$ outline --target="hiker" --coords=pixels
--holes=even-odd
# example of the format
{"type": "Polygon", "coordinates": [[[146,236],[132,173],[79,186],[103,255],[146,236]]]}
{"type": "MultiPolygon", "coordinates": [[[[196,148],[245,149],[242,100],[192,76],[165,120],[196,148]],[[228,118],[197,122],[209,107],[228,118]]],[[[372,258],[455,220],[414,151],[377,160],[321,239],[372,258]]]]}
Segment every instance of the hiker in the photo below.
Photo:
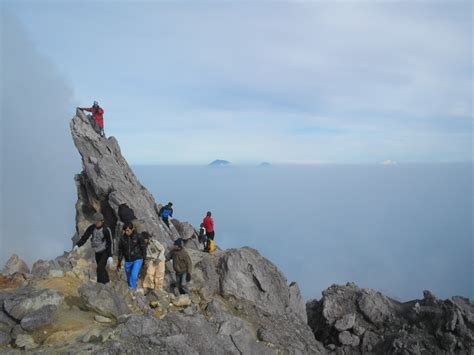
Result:
{"type": "Polygon", "coordinates": [[[141,234],[145,242],[147,250],[145,264],[145,276],[143,282],[143,288],[151,290],[155,289],[158,290],[163,290],[163,285],[165,270],[165,249],[163,245],[157,240],[152,238],[152,236],[147,232],[142,232],[141,234]]]}
{"type": "Polygon", "coordinates": [[[135,215],[133,209],[129,207],[126,203],[122,203],[119,207],[118,210],[118,214],[120,221],[124,223],[129,222],[133,224],[134,228],[138,233],[142,233],[142,230],[141,225],[139,221],[135,215]]]}
{"type": "Polygon", "coordinates": [[[206,236],[205,251],[211,253],[215,250],[214,235],[215,237],[214,226],[214,221],[212,217],[212,212],[208,211],[205,218],[203,220],[203,224],[206,231],[206,236]]]}
{"type": "Polygon", "coordinates": [[[85,244],[92,235],[91,242],[91,246],[95,253],[95,258],[97,265],[97,282],[105,284],[109,282],[109,276],[106,267],[107,265],[111,266],[113,264],[112,251],[113,238],[112,233],[109,227],[105,226],[104,216],[100,213],[95,213],[93,216],[93,224],[87,228],[84,234],[74,246],[73,251],[77,251],[79,247],[85,244]]]}
{"type": "Polygon", "coordinates": [[[104,112],[103,108],[100,107],[97,101],[94,101],[93,106],[90,108],[79,108],[80,110],[90,112],[93,114],[88,116],[91,124],[94,129],[101,137],[105,137],[104,128],[104,121],[103,116],[104,112]]]}
{"type": "Polygon", "coordinates": [[[206,234],[206,230],[203,223],[202,224],[201,222],[200,227],[198,238],[199,243],[202,243],[204,246],[205,248],[207,239],[206,234]]]}
{"type": "Polygon", "coordinates": [[[124,232],[119,241],[117,272],[120,272],[123,257],[125,260],[125,271],[129,288],[136,291],[139,274],[143,263],[146,258],[146,246],[143,238],[134,228],[133,224],[130,222],[125,222],[123,229],[124,232]]]}
{"type": "Polygon", "coordinates": [[[173,215],[173,210],[172,206],[173,206],[172,202],[169,202],[167,205],[162,207],[159,211],[159,216],[165,223],[168,227],[170,229],[171,229],[169,221],[170,217],[171,219],[173,215]]]}
{"type": "Polygon", "coordinates": [[[180,238],[175,241],[173,248],[167,256],[165,261],[172,260],[173,262],[173,266],[176,276],[176,280],[175,285],[178,289],[180,294],[187,294],[188,291],[185,284],[191,280],[192,264],[191,258],[187,252],[184,248],[184,240],[180,238]]]}

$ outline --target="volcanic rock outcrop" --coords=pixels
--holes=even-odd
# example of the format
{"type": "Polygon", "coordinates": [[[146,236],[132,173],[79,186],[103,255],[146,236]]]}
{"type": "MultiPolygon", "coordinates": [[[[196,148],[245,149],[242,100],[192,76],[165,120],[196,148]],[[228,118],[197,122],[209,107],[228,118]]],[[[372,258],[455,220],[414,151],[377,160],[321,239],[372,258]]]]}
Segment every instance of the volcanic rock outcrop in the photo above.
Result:
{"type": "Polygon", "coordinates": [[[121,153],[117,140],[113,136],[107,139],[97,135],[82,112],[78,111],[70,123],[72,136],[83,162],[83,171],[75,177],[78,196],[76,207],[76,240],[92,222],[91,217],[96,212],[101,212],[117,238],[119,233],[118,206],[124,202],[133,209],[144,230],[168,247],[178,238],[183,238],[194,265],[189,295],[178,295],[170,286],[173,274],[171,265],[167,264],[164,290],[140,294],[129,290],[122,273],[109,270],[111,282],[105,285],[97,284],[93,253],[88,242],[76,252],[66,252],[53,260],[37,260],[30,269],[16,254],[10,259],[0,275],[0,353],[20,353],[24,351],[42,353],[140,354],[162,353],[185,354],[473,354],[474,304],[470,299],[455,297],[442,301],[426,291],[423,299],[404,303],[397,302],[373,290],[359,288],[355,285],[333,286],[324,291],[322,300],[311,300],[305,305],[297,283],[289,283],[281,271],[256,250],[248,247],[206,253],[198,243],[196,230],[191,224],[173,219],[170,230],[158,217],[160,205],[136,177],[121,153]]]}

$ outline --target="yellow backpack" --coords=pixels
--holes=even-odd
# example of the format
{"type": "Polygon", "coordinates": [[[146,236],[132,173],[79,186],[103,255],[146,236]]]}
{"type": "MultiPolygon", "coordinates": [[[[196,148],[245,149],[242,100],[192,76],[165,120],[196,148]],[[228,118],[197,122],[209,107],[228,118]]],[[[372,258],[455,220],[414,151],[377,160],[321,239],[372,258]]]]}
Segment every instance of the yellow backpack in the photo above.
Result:
{"type": "Polygon", "coordinates": [[[214,240],[210,240],[209,243],[209,253],[212,253],[215,249],[215,244],[214,240]]]}

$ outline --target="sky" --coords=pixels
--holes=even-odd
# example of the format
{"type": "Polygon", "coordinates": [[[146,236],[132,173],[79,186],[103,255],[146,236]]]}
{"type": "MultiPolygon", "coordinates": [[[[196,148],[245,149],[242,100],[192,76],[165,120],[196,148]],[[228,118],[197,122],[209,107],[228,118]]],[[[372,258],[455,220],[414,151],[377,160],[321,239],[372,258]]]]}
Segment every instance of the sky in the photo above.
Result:
{"type": "MultiPolygon", "coordinates": [[[[277,163],[378,163],[388,160],[400,162],[445,162],[472,161],[472,5],[470,1],[444,1],[258,2],[187,2],[90,1],[84,2],[2,1],[2,16],[11,18],[19,30],[9,31],[10,22],[3,23],[2,30],[12,37],[21,30],[33,51],[49,65],[67,88],[60,96],[44,88],[61,107],[64,121],[73,116],[75,106],[87,106],[97,99],[105,110],[106,134],[118,137],[125,156],[131,164],[206,164],[216,159],[225,159],[238,164],[277,163]]],[[[2,60],[15,60],[2,43],[2,60]]],[[[36,58],[23,58],[18,62],[27,61],[35,68],[36,58]]],[[[41,105],[43,110],[54,111],[55,107],[41,105]]],[[[38,86],[48,82],[49,77],[44,77],[38,86]]]]}

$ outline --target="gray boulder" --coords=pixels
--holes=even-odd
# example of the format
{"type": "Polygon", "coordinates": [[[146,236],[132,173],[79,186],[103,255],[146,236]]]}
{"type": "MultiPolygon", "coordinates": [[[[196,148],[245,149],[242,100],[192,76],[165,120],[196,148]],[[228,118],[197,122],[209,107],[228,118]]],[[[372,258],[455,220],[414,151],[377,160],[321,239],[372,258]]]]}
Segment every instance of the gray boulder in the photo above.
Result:
{"type": "Polygon", "coordinates": [[[334,327],[339,331],[344,331],[350,329],[354,326],[355,322],[356,316],[354,313],[350,313],[343,316],[343,317],[336,321],[334,327]]]}
{"type": "Polygon", "coordinates": [[[34,349],[38,347],[38,345],[30,334],[21,334],[19,335],[18,335],[15,341],[16,346],[20,348],[22,348],[28,351],[34,349]]]}
{"type": "Polygon", "coordinates": [[[126,299],[125,292],[127,293],[126,286],[119,283],[115,285],[111,283],[107,284],[88,282],[81,286],[78,291],[81,298],[84,302],[86,308],[106,317],[112,317],[116,319],[120,316],[131,312],[125,300],[126,299]]]}
{"type": "Polygon", "coordinates": [[[0,310],[0,331],[4,331],[9,333],[13,327],[17,324],[15,320],[0,310]]]}
{"type": "Polygon", "coordinates": [[[4,310],[13,318],[20,321],[25,317],[29,316],[46,306],[57,306],[63,302],[64,298],[63,294],[55,290],[47,289],[42,289],[38,290],[32,289],[26,289],[29,291],[25,294],[20,293],[12,294],[13,298],[6,299],[3,304],[4,310]]]}
{"type": "Polygon", "coordinates": [[[3,330],[0,330],[0,346],[4,346],[9,344],[10,343],[12,339],[11,338],[10,333],[3,330]]]}
{"type": "Polygon", "coordinates": [[[231,249],[226,251],[220,260],[218,271],[220,275],[220,292],[223,297],[234,297],[254,303],[264,310],[272,314],[281,314],[287,312],[292,312],[302,320],[306,319],[305,309],[303,301],[298,288],[294,285],[290,288],[285,277],[275,265],[263,257],[254,249],[246,247],[238,249],[231,249]]]}
{"type": "Polygon", "coordinates": [[[393,315],[394,309],[392,302],[380,293],[373,290],[364,290],[364,292],[358,300],[358,305],[361,311],[366,318],[371,322],[376,325],[381,325],[385,322],[389,322],[393,315]]]}
{"type": "Polygon", "coordinates": [[[19,273],[28,274],[30,271],[28,266],[18,255],[14,254],[8,259],[2,271],[2,274],[7,275],[12,275],[16,273],[19,273]]]}
{"type": "Polygon", "coordinates": [[[355,347],[359,345],[360,341],[359,337],[358,337],[355,335],[350,333],[350,332],[346,330],[339,333],[338,338],[341,344],[343,345],[347,345],[355,347]]]}
{"type": "Polygon", "coordinates": [[[36,329],[49,324],[52,322],[54,314],[57,309],[57,305],[46,305],[41,308],[22,318],[20,324],[22,328],[28,331],[32,331],[36,329]]]}
{"type": "Polygon", "coordinates": [[[40,259],[34,263],[32,267],[31,272],[34,276],[47,276],[52,268],[53,266],[51,261],[43,260],[40,259]]]}
{"type": "Polygon", "coordinates": [[[304,323],[308,322],[305,304],[300,290],[298,285],[296,282],[292,282],[289,286],[289,309],[295,313],[304,323]]]}

